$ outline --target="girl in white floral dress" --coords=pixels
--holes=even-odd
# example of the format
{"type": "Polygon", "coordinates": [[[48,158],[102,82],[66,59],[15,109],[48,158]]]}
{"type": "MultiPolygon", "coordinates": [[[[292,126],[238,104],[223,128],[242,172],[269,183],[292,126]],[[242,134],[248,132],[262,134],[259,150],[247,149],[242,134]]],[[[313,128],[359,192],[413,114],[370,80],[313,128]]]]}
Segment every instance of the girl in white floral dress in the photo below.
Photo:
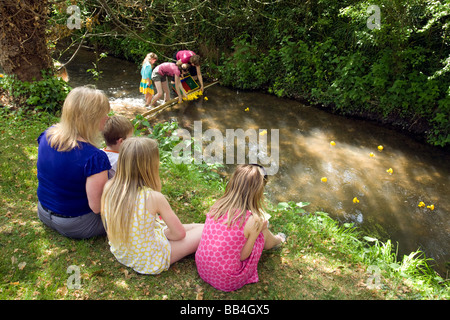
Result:
{"type": "Polygon", "coordinates": [[[158,274],[168,269],[170,265],[184,257],[195,252],[198,246],[203,228],[203,224],[182,224],[165,197],[161,192],[161,184],[159,176],[159,153],[156,141],[142,137],[132,137],[123,142],[119,156],[116,174],[105,186],[102,197],[102,217],[108,237],[111,251],[119,262],[139,273],[146,274],[158,274]]]}

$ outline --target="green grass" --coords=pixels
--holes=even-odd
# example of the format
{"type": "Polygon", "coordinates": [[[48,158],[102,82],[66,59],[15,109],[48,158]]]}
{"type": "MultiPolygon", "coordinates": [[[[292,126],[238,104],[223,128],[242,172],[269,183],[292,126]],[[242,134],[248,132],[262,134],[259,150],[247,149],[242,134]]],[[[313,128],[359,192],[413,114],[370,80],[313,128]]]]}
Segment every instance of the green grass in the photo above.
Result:
{"type": "MultiPolygon", "coordinates": [[[[391,242],[382,243],[364,235],[349,225],[341,226],[326,214],[319,212],[308,213],[305,209],[307,204],[293,202],[270,205],[271,229],[275,232],[285,232],[288,236],[288,240],[281,250],[264,252],[259,264],[259,282],[230,293],[221,292],[202,281],[197,274],[193,255],[189,256],[170,267],[168,271],[156,276],[140,275],[118,263],[110,252],[106,238],[102,237],[86,240],[74,240],[63,237],[43,225],[37,217],[36,176],[37,136],[57,119],[50,116],[25,115],[7,112],[4,107],[0,112],[0,203],[0,300],[59,299],[93,299],[97,300],[116,299],[130,300],[135,299],[168,300],[182,299],[225,300],[282,300],[391,299],[448,299],[450,290],[447,282],[437,276],[427,265],[427,260],[420,257],[420,252],[413,253],[405,259],[397,259],[391,242]],[[79,288],[71,288],[75,272],[67,272],[71,265],[79,269],[81,281],[79,288]],[[375,276],[379,279],[378,288],[372,288],[370,279],[375,276]]],[[[205,213],[224,190],[225,182],[206,166],[174,165],[164,155],[170,148],[170,142],[168,148],[162,151],[161,177],[163,184],[163,191],[169,198],[171,204],[183,223],[203,222],[205,213]]]]}

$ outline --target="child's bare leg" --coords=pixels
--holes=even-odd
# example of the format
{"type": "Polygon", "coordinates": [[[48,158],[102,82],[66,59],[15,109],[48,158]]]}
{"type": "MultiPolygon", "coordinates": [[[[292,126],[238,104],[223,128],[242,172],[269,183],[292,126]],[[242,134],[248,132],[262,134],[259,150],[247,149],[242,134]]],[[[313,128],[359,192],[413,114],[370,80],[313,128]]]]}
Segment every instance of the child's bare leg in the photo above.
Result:
{"type": "Polygon", "coordinates": [[[150,105],[150,104],[152,100],[153,95],[148,93],[147,93],[145,97],[146,97],[146,106],[150,105]]]}
{"type": "Polygon", "coordinates": [[[164,96],[165,102],[168,102],[170,99],[170,94],[169,90],[168,81],[167,79],[164,83],[163,81],[162,88],[164,92],[164,96]]]}
{"type": "Polygon", "coordinates": [[[162,90],[162,86],[160,81],[156,81],[154,82],[157,92],[153,97],[151,101],[150,106],[153,107],[154,105],[163,94],[162,90]]]}
{"type": "Polygon", "coordinates": [[[271,231],[267,228],[265,228],[262,230],[264,237],[265,241],[264,248],[266,250],[270,249],[280,244],[284,239],[281,237],[277,235],[273,235],[271,231]]]}
{"type": "Polygon", "coordinates": [[[204,224],[191,224],[189,225],[184,225],[186,230],[186,235],[184,239],[176,241],[169,240],[171,247],[170,265],[190,254],[194,253],[197,249],[200,242],[201,237],[203,229],[204,224]]]}

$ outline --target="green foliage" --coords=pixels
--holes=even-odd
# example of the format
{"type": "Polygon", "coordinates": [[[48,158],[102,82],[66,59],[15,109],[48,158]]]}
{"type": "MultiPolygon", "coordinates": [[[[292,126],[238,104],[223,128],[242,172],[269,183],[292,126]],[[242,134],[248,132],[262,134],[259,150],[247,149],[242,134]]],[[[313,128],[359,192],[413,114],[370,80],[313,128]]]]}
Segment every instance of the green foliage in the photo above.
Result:
{"type": "Polygon", "coordinates": [[[264,70],[264,65],[258,61],[259,57],[256,45],[249,43],[249,34],[244,34],[233,40],[234,45],[233,48],[235,50],[233,56],[227,59],[223,67],[218,67],[224,77],[224,81],[234,87],[237,87],[243,89],[254,89],[260,87],[264,81],[264,77],[261,77],[261,70],[264,70]]]}
{"type": "Polygon", "coordinates": [[[94,42],[104,47],[108,48],[108,53],[111,55],[135,62],[137,64],[141,64],[146,55],[150,52],[155,51],[153,47],[147,43],[136,39],[125,37],[115,38],[117,37],[95,37],[89,41],[94,42]]]}
{"type": "Polygon", "coordinates": [[[10,106],[21,109],[24,111],[28,111],[32,110],[48,112],[54,114],[59,114],[66,96],[70,92],[70,87],[65,81],[43,71],[43,80],[31,82],[23,82],[19,80],[14,76],[5,75],[0,82],[0,87],[7,94],[10,101],[10,106]]]}
{"type": "Polygon", "coordinates": [[[272,21],[266,21],[267,42],[261,41],[258,36],[246,34],[233,38],[232,54],[223,54],[223,63],[219,70],[224,84],[244,89],[265,89],[279,96],[307,98],[310,102],[326,106],[345,115],[366,116],[387,123],[399,123],[420,136],[425,136],[431,144],[443,146],[448,145],[449,129],[448,90],[450,63],[448,16],[450,5],[435,1],[416,0],[411,2],[403,0],[389,1],[380,0],[372,2],[364,1],[351,2],[319,1],[316,7],[300,12],[298,8],[289,13],[285,5],[272,5],[271,10],[278,13],[275,28],[270,28],[272,21]],[[381,29],[369,29],[365,24],[370,15],[367,10],[370,5],[379,5],[381,12],[381,29]]]}
{"type": "Polygon", "coordinates": [[[173,134],[178,128],[178,122],[165,122],[163,123],[159,123],[154,126],[151,131],[148,137],[152,138],[158,141],[158,144],[160,152],[160,157],[161,161],[166,163],[171,162],[173,148],[180,142],[177,136],[173,134]]]}
{"type": "Polygon", "coordinates": [[[433,127],[432,131],[430,134],[430,142],[436,145],[443,146],[450,145],[450,116],[449,118],[450,112],[450,86],[447,92],[447,96],[439,101],[438,106],[436,110],[434,118],[432,119],[433,127]]]}
{"type": "Polygon", "coordinates": [[[102,53],[99,55],[97,55],[96,60],[95,62],[92,62],[93,66],[93,68],[85,70],[88,72],[92,74],[94,79],[97,81],[102,77],[102,75],[103,71],[99,69],[99,61],[103,58],[107,57],[107,53],[102,53]]]}

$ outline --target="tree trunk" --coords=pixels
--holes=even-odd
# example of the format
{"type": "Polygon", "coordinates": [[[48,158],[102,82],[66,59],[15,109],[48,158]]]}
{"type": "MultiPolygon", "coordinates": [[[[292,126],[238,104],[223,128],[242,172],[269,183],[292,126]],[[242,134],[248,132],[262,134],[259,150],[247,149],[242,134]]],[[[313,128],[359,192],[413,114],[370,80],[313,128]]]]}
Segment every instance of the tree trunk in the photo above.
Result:
{"type": "Polygon", "coordinates": [[[42,80],[41,70],[49,70],[52,66],[52,61],[47,48],[45,35],[48,10],[48,0],[1,0],[0,5],[0,64],[6,74],[13,74],[17,76],[19,80],[25,81],[42,80]]]}

